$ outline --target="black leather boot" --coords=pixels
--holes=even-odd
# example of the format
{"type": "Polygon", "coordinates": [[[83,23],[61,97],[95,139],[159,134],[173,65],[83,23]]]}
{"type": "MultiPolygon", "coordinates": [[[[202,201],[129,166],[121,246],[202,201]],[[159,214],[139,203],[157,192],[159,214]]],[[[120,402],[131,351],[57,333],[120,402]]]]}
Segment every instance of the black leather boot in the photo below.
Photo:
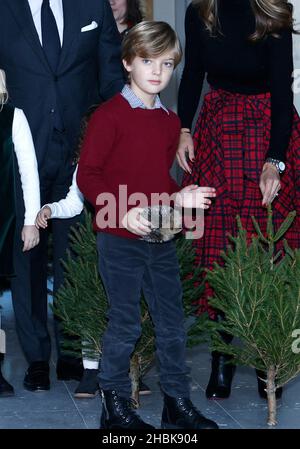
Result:
{"type": "Polygon", "coordinates": [[[224,399],[229,397],[231,392],[231,386],[233,377],[235,370],[235,366],[228,362],[230,361],[231,357],[225,354],[217,352],[212,353],[211,373],[210,377],[209,382],[206,389],[206,395],[208,399],[224,399]]]}
{"type": "Polygon", "coordinates": [[[162,414],[161,425],[162,429],[218,429],[218,425],[213,421],[205,417],[193,404],[189,398],[177,397],[171,397],[164,393],[164,406],[162,414]]]}
{"type": "MultiPolygon", "coordinates": [[[[0,397],[6,397],[13,396],[14,394],[14,390],[13,386],[9,384],[3,376],[2,373],[1,368],[1,364],[0,366],[0,397]]],[[[1,359],[2,361],[3,357],[1,354],[1,359]]]]}
{"type": "MultiPolygon", "coordinates": [[[[235,365],[229,363],[232,356],[215,351],[212,352],[211,373],[210,377],[209,382],[206,389],[206,395],[208,399],[224,399],[229,397],[231,392],[231,386],[233,377],[235,370],[235,365]]],[[[224,332],[220,332],[221,337],[225,343],[230,344],[233,338],[232,335],[224,332]]],[[[218,314],[216,318],[217,321],[221,321],[225,318],[222,315],[218,314]]]]}
{"type": "Polygon", "coordinates": [[[151,430],[156,428],[144,422],[133,409],[133,400],[122,397],[114,390],[101,390],[102,402],[101,429],[109,429],[138,430],[140,429],[151,430]]]}
{"type": "MultiPolygon", "coordinates": [[[[258,385],[258,390],[259,396],[263,399],[267,399],[267,394],[265,390],[266,388],[266,383],[261,379],[266,379],[266,374],[264,371],[256,370],[257,379],[258,385]]],[[[275,395],[276,397],[276,399],[280,399],[282,395],[283,390],[281,386],[280,388],[276,389],[275,395]]]]}

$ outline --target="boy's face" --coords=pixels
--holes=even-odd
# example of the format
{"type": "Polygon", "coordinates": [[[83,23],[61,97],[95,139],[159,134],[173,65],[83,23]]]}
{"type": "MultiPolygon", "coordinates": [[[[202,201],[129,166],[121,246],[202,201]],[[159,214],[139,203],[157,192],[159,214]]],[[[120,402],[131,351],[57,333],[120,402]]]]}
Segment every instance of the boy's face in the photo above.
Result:
{"type": "Polygon", "coordinates": [[[170,50],[157,57],[144,58],[136,56],[129,65],[124,59],[123,62],[125,68],[130,74],[130,81],[131,87],[137,95],[143,97],[144,95],[149,96],[153,96],[159,93],[168,85],[174,70],[174,56],[175,50],[170,50]]]}

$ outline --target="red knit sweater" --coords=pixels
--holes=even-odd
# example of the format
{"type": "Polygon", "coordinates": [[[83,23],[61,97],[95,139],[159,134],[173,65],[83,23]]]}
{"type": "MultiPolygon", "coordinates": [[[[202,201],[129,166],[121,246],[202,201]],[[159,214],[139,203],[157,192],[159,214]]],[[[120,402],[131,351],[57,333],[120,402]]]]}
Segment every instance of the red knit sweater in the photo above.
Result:
{"type": "Polygon", "coordinates": [[[145,109],[139,108],[133,109],[120,93],[99,107],[91,118],[84,141],[79,163],[77,178],[78,187],[85,197],[95,208],[94,230],[106,232],[129,238],[140,238],[122,227],[121,222],[123,217],[131,207],[145,206],[135,202],[127,206],[128,197],[132,194],[138,192],[144,194],[150,203],[151,193],[166,193],[171,194],[178,191],[179,187],[171,177],[169,173],[176,153],[180,132],[180,122],[178,116],[171,111],[167,112],[162,109],[145,109]],[[97,201],[97,196],[106,192],[115,196],[116,201],[107,202],[104,197],[97,201]],[[119,196],[119,185],[126,186],[127,193],[124,197],[119,196]],[[111,220],[106,228],[103,223],[114,215],[117,221],[111,220]],[[109,216],[107,213],[109,204],[109,216]]]}

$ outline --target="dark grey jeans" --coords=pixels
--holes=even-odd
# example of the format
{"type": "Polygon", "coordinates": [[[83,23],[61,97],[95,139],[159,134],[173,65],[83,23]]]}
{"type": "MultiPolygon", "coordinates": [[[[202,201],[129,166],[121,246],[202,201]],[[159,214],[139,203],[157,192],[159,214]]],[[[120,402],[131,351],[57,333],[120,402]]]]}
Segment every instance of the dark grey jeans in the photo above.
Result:
{"type": "Polygon", "coordinates": [[[160,382],[162,390],[171,396],[180,396],[189,397],[189,375],[190,371],[185,362],[186,334],[184,327],[184,315],[182,303],[182,288],[179,273],[179,267],[174,242],[160,243],[150,243],[140,240],[128,239],[104,233],[98,233],[97,242],[99,257],[99,270],[109,300],[108,325],[103,338],[103,351],[99,379],[100,387],[105,390],[114,389],[124,396],[129,397],[131,393],[131,384],[129,376],[130,357],[134,350],[136,342],[141,334],[140,298],[143,290],[155,328],[156,342],[156,354],[158,359],[160,371],[160,382]]]}

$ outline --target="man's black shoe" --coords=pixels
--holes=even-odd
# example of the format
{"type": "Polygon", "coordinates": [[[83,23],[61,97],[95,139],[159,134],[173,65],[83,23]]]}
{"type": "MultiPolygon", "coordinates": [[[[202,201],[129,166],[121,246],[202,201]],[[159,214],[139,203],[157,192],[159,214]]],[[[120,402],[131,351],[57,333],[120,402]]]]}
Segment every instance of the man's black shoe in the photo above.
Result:
{"type": "Polygon", "coordinates": [[[37,361],[32,363],[31,363],[25,375],[24,382],[23,381],[24,388],[30,391],[44,391],[50,389],[49,370],[49,366],[48,362],[42,361],[37,361]]]}
{"type": "Polygon", "coordinates": [[[3,376],[1,370],[0,371],[0,397],[6,397],[13,396],[14,394],[14,390],[13,386],[9,384],[3,376]]]}
{"type": "Polygon", "coordinates": [[[134,405],[133,399],[128,399],[121,396],[114,390],[101,390],[102,402],[102,411],[100,429],[110,429],[137,430],[141,429],[146,430],[152,430],[156,428],[144,422],[133,409],[134,405]]]}
{"type": "Polygon", "coordinates": [[[206,418],[202,413],[198,411],[189,398],[179,397],[171,397],[164,393],[164,408],[163,408],[161,424],[162,429],[218,429],[218,425],[213,421],[206,418]]]}
{"type": "Polygon", "coordinates": [[[58,380],[66,381],[71,380],[75,380],[79,381],[82,379],[83,373],[83,368],[82,359],[77,358],[70,359],[72,358],[68,359],[59,358],[57,361],[56,369],[57,377],[58,380]]]}

